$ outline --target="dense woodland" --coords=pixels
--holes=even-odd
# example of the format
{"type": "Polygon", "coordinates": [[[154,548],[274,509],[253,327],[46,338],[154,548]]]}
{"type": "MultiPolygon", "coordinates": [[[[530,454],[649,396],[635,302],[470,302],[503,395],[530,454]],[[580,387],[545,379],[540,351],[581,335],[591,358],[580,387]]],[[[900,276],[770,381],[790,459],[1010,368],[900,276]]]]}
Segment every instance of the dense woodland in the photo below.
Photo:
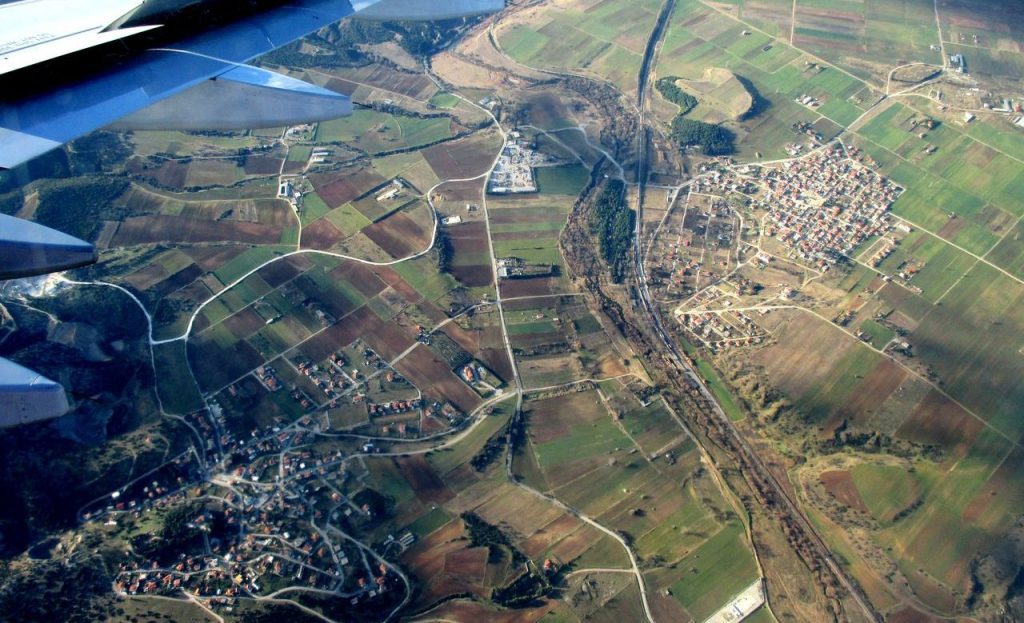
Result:
{"type": "Polygon", "coordinates": [[[658,80],[655,85],[660,94],[668,100],[680,107],[679,115],[685,115],[697,106],[698,102],[696,98],[686,92],[677,85],[678,76],[667,76],[658,80]]]}
{"type": "Polygon", "coordinates": [[[734,145],[735,135],[729,130],[723,126],[689,119],[680,115],[673,120],[671,135],[674,141],[682,147],[700,147],[704,154],[710,156],[728,155],[734,152],[734,145]]]}
{"type": "Polygon", "coordinates": [[[610,265],[613,282],[621,283],[628,271],[628,263],[635,223],[635,214],[627,204],[625,194],[625,184],[620,180],[612,180],[607,184],[595,203],[591,215],[591,230],[597,236],[602,258],[610,265]]]}

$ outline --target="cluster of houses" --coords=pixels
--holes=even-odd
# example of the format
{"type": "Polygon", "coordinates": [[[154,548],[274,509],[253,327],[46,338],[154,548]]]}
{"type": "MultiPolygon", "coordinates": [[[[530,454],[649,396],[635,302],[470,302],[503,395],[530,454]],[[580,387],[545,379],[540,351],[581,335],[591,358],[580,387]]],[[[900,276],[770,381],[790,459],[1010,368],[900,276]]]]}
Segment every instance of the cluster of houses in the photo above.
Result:
{"type": "MultiPolygon", "coordinates": [[[[373,513],[368,504],[358,504],[343,493],[346,456],[341,450],[319,451],[308,447],[314,436],[306,429],[273,427],[253,432],[251,440],[230,440],[230,451],[239,464],[206,485],[169,487],[150,482],[138,489],[153,495],[148,501],[123,500],[126,511],[141,519],[143,512],[180,508],[183,503],[193,503],[196,512],[188,518],[187,529],[202,535],[205,546],[189,547],[179,552],[166,552],[156,561],[134,553],[121,566],[114,587],[123,594],[175,595],[185,590],[211,606],[232,606],[238,598],[265,595],[286,586],[300,586],[331,592],[354,603],[383,595],[392,579],[387,566],[375,566],[334,526],[372,526],[373,513]]],[[[299,422],[313,423],[308,416],[299,422]]]]}
{"type": "Polygon", "coordinates": [[[343,355],[336,353],[330,357],[325,365],[312,364],[308,359],[300,357],[293,361],[299,373],[306,377],[327,396],[330,401],[340,397],[345,390],[355,385],[355,381],[345,373],[344,368],[345,360],[343,355]]]}
{"type": "Polygon", "coordinates": [[[764,234],[776,238],[792,251],[794,256],[823,270],[843,258],[849,257],[855,248],[869,238],[886,233],[893,227],[889,217],[889,208],[902,192],[901,188],[847,156],[843,148],[837,145],[797,161],[788,162],[777,168],[762,168],[760,180],[765,190],[761,198],[755,200],[755,207],[767,210],[764,234]]]}

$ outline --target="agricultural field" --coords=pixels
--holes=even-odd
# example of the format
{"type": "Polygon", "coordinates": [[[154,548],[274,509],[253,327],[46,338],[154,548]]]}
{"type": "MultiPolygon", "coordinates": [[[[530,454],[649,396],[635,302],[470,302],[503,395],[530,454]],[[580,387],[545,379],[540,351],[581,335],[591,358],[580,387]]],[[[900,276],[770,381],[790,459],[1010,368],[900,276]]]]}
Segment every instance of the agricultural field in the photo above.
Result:
{"type": "Polygon", "coordinates": [[[451,137],[450,117],[444,116],[424,119],[408,116],[383,113],[368,109],[356,109],[352,116],[319,123],[315,137],[315,141],[320,144],[329,144],[341,142],[371,154],[410,148],[433,143],[451,137]]]}
{"type": "Polygon", "coordinates": [[[504,305],[506,326],[519,371],[527,389],[560,385],[581,378],[608,378],[626,373],[621,356],[607,338],[603,329],[580,297],[555,295],[506,301],[504,305]]]}
{"type": "Polygon", "coordinates": [[[660,3],[650,0],[635,2],[588,0],[574,0],[559,6],[539,7],[516,14],[513,18],[502,20],[497,32],[497,39],[503,50],[517,61],[531,67],[560,69],[598,76],[609,81],[625,92],[636,92],[636,80],[648,36],[655,23],[660,3]]]}
{"type": "MultiPolygon", "coordinates": [[[[685,2],[678,5],[670,21],[654,73],[656,77],[675,76],[695,84],[708,80],[707,71],[732,73],[742,84],[755,103],[750,113],[726,125],[737,135],[737,154],[743,160],[769,159],[786,156],[786,144],[804,144],[807,136],[794,128],[798,123],[816,127],[823,141],[831,140],[842,126],[856,120],[877,95],[867,92],[863,81],[841,70],[814,60],[787,43],[750,29],[706,5],[696,2],[685,2]],[[813,108],[794,101],[805,96],[814,97],[820,103],[813,108]]],[[[705,97],[696,92],[699,104],[690,115],[718,122],[722,118],[713,96],[705,97]]],[[[651,97],[657,101],[654,110],[660,120],[668,124],[677,112],[677,107],[668,105],[659,93],[653,92],[651,97]]]]}
{"type": "Polygon", "coordinates": [[[699,621],[716,611],[739,590],[758,578],[758,569],[749,550],[742,524],[707,474],[701,471],[693,442],[658,398],[645,406],[619,381],[612,381],[590,390],[583,390],[528,401],[526,410],[528,452],[517,457],[514,466],[525,482],[564,501],[634,539],[639,557],[648,561],[647,580],[660,592],[669,587],[678,617],[690,616],[699,621]]]}

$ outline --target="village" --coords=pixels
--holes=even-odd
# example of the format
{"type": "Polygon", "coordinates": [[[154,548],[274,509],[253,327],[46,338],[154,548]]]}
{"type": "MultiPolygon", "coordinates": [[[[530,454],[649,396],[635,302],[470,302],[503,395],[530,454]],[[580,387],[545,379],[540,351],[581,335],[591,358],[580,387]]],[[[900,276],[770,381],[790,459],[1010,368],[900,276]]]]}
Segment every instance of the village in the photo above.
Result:
{"type": "MultiPolygon", "coordinates": [[[[669,213],[648,257],[653,289],[666,301],[680,301],[673,314],[690,339],[713,352],[735,347],[760,344],[768,335],[755,319],[798,295],[791,283],[758,283],[770,273],[763,272],[773,263],[806,269],[824,273],[838,266],[861,262],[875,269],[899,244],[900,235],[911,231],[906,222],[891,217],[890,208],[903,189],[872,170],[872,161],[855,148],[837,142],[798,158],[767,166],[707,163],[673,211],[669,213]]],[[[909,264],[893,277],[908,282],[917,267],[909,264]]]]}

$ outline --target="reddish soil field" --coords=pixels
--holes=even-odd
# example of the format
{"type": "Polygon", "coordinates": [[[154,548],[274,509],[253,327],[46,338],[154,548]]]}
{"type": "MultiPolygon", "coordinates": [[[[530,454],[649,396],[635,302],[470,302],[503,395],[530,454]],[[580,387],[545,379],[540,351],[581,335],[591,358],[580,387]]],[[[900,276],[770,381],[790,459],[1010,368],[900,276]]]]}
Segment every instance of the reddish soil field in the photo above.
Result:
{"type": "Polygon", "coordinates": [[[315,174],[308,176],[320,198],[330,207],[335,208],[356,199],[368,191],[386,181],[382,177],[367,169],[362,169],[355,171],[336,172],[321,174],[315,174]]]}
{"type": "Polygon", "coordinates": [[[248,307],[224,320],[225,327],[238,339],[244,339],[261,328],[265,326],[265,321],[249,307],[248,307]]]}
{"type": "Polygon", "coordinates": [[[244,166],[245,173],[248,175],[266,175],[277,174],[281,168],[282,159],[268,156],[250,156],[245,159],[244,166]]]}
{"type": "Polygon", "coordinates": [[[450,323],[441,330],[450,337],[460,346],[469,353],[474,353],[478,351],[480,346],[477,332],[465,329],[456,323],[450,323]]]}
{"type": "Polygon", "coordinates": [[[504,280],[500,282],[501,293],[503,298],[509,298],[525,296],[533,296],[559,293],[562,289],[558,278],[549,277],[547,278],[517,279],[513,280],[504,280]]]}
{"type": "Polygon", "coordinates": [[[423,150],[422,154],[440,179],[454,179],[470,177],[484,173],[493,161],[498,152],[496,147],[478,139],[472,138],[441,144],[423,150]]]}
{"type": "Polygon", "coordinates": [[[648,595],[649,603],[653,617],[655,621],[684,621],[693,620],[692,615],[685,611],[679,602],[673,597],[669,595],[665,595],[663,591],[650,591],[648,595]]]}
{"type": "Polygon", "coordinates": [[[348,70],[344,70],[337,72],[353,81],[407,96],[415,99],[420,97],[421,93],[434,90],[433,83],[421,73],[413,73],[406,71],[400,71],[384,65],[377,64],[348,70]]]}
{"type": "Polygon", "coordinates": [[[395,366],[398,371],[426,394],[439,394],[448,400],[465,413],[469,413],[481,402],[479,396],[452,373],[444,362],[437,358],[430,349],[421,344],[395,366]]]}
{"type": "Polygon", "coordinates": [[[152,178],[160,184],[166,186],[180,189],[184,186],[190,164],[173,161],[166,161],[158,167],[141,172],[141,175],[152,178]]]}
{"type": "Polygon", "coordinates": [[[424,250],[430,244],[430,233],[423,230],[411,218],[401,213],[396,213],[363,229],[363,233],[390,255],[396,259],[406,257],[424,250]]]}
{"type": "Polygon", "coordinates": [[[374,267],[375,274],[397,292],[404,298],[411,303],[415,303],[422,298],[420,294],[413,287],[403,280],[399,274],[389,267],[384,266],[382,267],[374,267]]]}
{"type": "Polygon", "coordinates": [[[459,251],[466,253],[472,253],[487,252],[489,248],[487,238],[486,224],[482,221],[477,221],[449,227],[447,231],[450,239],[456,252],[456,258],[459,251]]]}
{"type": "Polygon", "coordinates": [[[264,363],[262,356],[246,342],[238,341],[229,349],[222,349],[213,342],[203,341],[190,341],[188,355],[197,379],[203,391],[212,391],[217,390],[264,363]]]}
{"type": "Polygon", "coordinates": [[[350,344],[368,331],[375,330],[382,321],[367,307],[363,307],[343,318],[337,323],[303,343],[298,349],[313,362],[320,362],[325,360],[330,354],[350,344]]]}
{"type": "Polygon", "coordinates": [[[857,509],[868,514],[869,511],[858,492],[854,483],[850,472],[846,470],[824,471],[820,476],[820,480],[830,494],[843,504],[849,507],[857,509]]]}
{"type": "Polygon", "coordinates": [[[191,219],[167,215],[150,215],[128,218],[123,221],[112,241],[112,246],[124,246],[170,242],[175,243],[192,243],[226,241],[250,244],[274,244],[280,241],[281,231],[280,227],[256,223],[246,223],[234,221],[215,221],[191,219]]]}
{"type": "Polygon", "coordinates": [[[350,96],[358,89],[359,85],[350,81],[338,78],[332,78],[326,83],[325,88],[345,95],[350,96]]]}
{"type": "Polygon", "coordinates": [[[245,247],[234,245],[226,245],[222,246],[197,247],[180,249],[190,257],[206,272],[211,272],[233,259],[245,251],[245,247]]]}
{"type": "Polygon", "coordinates": [[[402,475],[414,491],[420,501],[426,503],[443,503],[453,498],[454,495],[434,471],[432,467],[422,455],[418,455],[408,458],[394,460],[402,475]]]}
{"type": "MultiPolygon", "coordinates": [[[[519,544],[520,549],[530,558],[535,558],[541,554],[550,547],[552,543],[561,539],[578,527],[578,521],[570,515],[564,515],[539,529],[527,539],[519,544]]],[[[561,562],[569,562],[565,560],[561,562]]]]}
{"type": "Polygon", "coordinates": [[[363,295],[368,298],[372,298],[384,290],[388,286],[367,266],[357,262],[346,262],[330,272],[331,276],[344,280],[350,283],[363,295]]]}
{"type": "Polygon", "coordinates": [[[823,435],[831,436],[836,428],[845,420],[858,421],[863,419],[880,406],[906,379],[909,373],[890,359],[885,359],[861,380],[857,390],[847,402],[837,409],[830,419],[823,426],[823,435]]]}
{"type": "MultiPolygon", "coordinates": [[[[583,525],[575,532],[556,544],[551,551],[551,556],[557,559],[563,563],[567,563],[581,555],[595,543],[600,538],[601,534],[589,526],[583,525]]],[[[625,560],[626,555],[624,552],[622,555],[625,560]]]]}
{"type": "Polygon", "coordinates": [[[915,442],[940,445],[957,458],[964,457],[983,426],[981,422],[970,415],[949,399],[932,389],[919,403],[897,431],[898,436],[915,442]]]}
{"type": "Polygon", "coordinates": [[[329,221],[325,219],[319,219],[302,230],[302,247],[305,248],[319,250],[327,250],[346,238],[346,235],[337,228],[329,221]]]}
{"type": "Polygon", "coordinates": [[[451,267],[449,271],[453,277],[466,287],[481,287],[490,285],[493,280],[493,273],[491,265],[456,265],[451,267]]]}
{"type": "Polygon", "coordinates": [[[167,277],[167,273],[163,266],[156,264],[149,265],[124,277],[124,282],[130,285],[140,292],[144,291],[167,277]]]}
{"type": "Polygon", "coordinates": [[[478,357],[485,365],[489,369],[504,381],[508,382],[513,376],[512,366],[508,358],[507,351],[503,348],[488,348],[480,351],[478,357]]]}
{"type": "Polygon", "coordinates": [[[487,547],[476,547],[448,553],[444,560],[444,570],[446,574],[454,579],[478,586],[483,583],[485,576],[489,551],[487,547]]]}
{"type": "Polygon", "coordinates": [[[378,353],[387,360],[393,360],[414,343],[414,334],[410,333],[411,329],[404,329],[393,322],[387,322],[378,319],[379,324],[362,338],[378,353]]]}
{"type": "Polygon", "coordinates": [[[296,277],[311,267],[312,263],[307,257],[300,255],[295,255],[284,259],[276,261],[268,265],[259,271],[259,275],[271,288],[276,288],[296,277]]]}

